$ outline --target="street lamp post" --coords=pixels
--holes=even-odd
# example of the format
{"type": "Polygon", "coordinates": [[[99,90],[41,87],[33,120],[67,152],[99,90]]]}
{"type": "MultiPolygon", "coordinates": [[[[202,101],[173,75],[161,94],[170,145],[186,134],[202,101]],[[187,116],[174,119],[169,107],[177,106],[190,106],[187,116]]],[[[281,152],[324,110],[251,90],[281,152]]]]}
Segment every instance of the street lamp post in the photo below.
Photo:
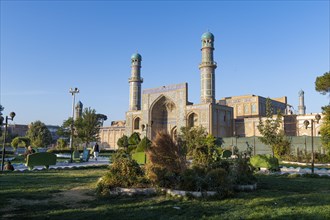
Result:
{"type": "MultiPolygon", "coordinates": [[[[3,171],[4,167],[5,154],[5,150],[6,136],[7,132],[8,120],[13,120],[16,114],[13,112],[11,112],[10,115],[10,117],[6,116],[5,119],[5,125],[4,123],[5,127],[4,134],[3,143],[2,156],[2,160],[1,171],[3,171]]],[[[4,119],[1,115],[0,117],[0,123],[1,125],[4,119]]]]}
{"type": "Polygon", "coordinates": [[[75,94],[79,93],[79,89],[77,88],[74,89],[70,88],[69,92],[70,92],[73,98],[72,105],[72,121],[71,128],[70,145],[70,150],[71,154],[70,159],[70,163],[74,162],[73,161],[73,154],[72,156],[73,152],[72,150],[73,148],[73,143],[74,127],[74,114],[75,110],[74,112],[75,100],[75,94]]]}
{"type": "MultiPolygon", "coordinates": [[[[312,159],[311,163],[312,167],[312,174],[314,174],[314,139],[313,141],[314,137],[314,121],[315,123],[314,119],[311,119],[311,123],[308,121],[310,120],[305,120],[304,123],[306,130],[308,127],[308,125],[311,124],[311,139],[312,155],[312,159]]],[[[316,116],[315,114],[315,119],[318,124],[320,122],[318,121],[322,118],[321,117],[318,113],[316,116]]]]}

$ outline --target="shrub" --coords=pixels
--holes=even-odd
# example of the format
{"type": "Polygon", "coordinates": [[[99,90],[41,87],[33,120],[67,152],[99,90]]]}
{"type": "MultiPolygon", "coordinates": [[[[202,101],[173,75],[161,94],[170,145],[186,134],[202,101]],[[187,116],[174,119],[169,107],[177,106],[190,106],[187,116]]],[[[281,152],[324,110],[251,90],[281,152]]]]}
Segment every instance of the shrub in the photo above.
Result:
{"type": "Polygon", "coordinates": [[[230,179],[233,184],[245,185],[246,184],[254,184],[256,181],[256,179],[254,175],[253,174],[253,167],[248,163],[248,159],[239,157],[239,158],[236,159],[231,167],[230,172],[230,179]]]}
{"type": "Polygon", "coordinates": [[[116,151],[117,152],[111,154],[109,159],[111,160],[109,161],[115,161],[122,158],[128,158],[129,156],[125,150],[124,149],[120,149],[116,151]]]}
{"type": "Polygon", "coordinates": [[[276,171],[279,170],[279,163],[277,158],[273,157],[270,155],[256,155],[250,158],[250,164],[255,168],[266,168],[272,171],[276,171]]]}
{"type": "Polygon", "coordinates": [[[106,194],[110,188],[110,190],[116,187],[144,187],[148,183],[144,175],[143,171],[137,163],[137,162],[128,158],[122,157],[118,157],[113,163],[108,172],[98,181],[97,186],[97,192],[100,194],[106,194]]]}
{"type": "Polygon", "coordinates": [[[220,168],[224,169],[227,173],[229,173],[230,167],[230,162],[227,160],[222,160],[215,162],[211,164],[210,168],[213,169],[220,168]]]}
{"type": "Polygon", "coordinates": [[[136,149],[141,140],[140,137],[139,133],[135,132],[128,138],[128,144],[129,144],[128,148],[128,152],[130,153],[136,149]]]}
{"type": "Polygon", "coordinates": [[[118,139],[117,144],[120,148],[125,149],[127,149],[129,145],[128,141],[128,137],[125,135],[122,136],[122,137],[118,139]]]}
{"type": "Polygon", "coordinates": [[[179,188],[182,190],[203,192],[204,191],[216,191],[218,195],[219,199],[230,194],[231,190],[231,184],[228,177],[228,172],[222,168],[208,169],[200,167],[195,166],[188,169],[183,172],[181,176],[180,181],[179,188]]]}
{"type": "Polygon", "coordinates": [[[61,150],[68,149],[67,145],[67,141],[63,139],[58,139],[57,142],[56,149],[61,150]]]}
{"type": "Polygon", "coordinates": [[[12,140],[11,145],[12,147],[16,149],[17,147],[22,146],[27,148],[30,144],[30,139],[26,137],[16,137],[12,140]]]}
{"type": "Polygon", "coordinates": [[[138,164],[144,165],[146,162],[146,154],[143,152],[138,152],[134,153],[131,155],[132,159],[136,161],[138,164]]]}
{"type": "Polygon", "coordinates": [[[193,158],[192,162],[194,165],[207,167],[212,163],[218,161],[222,152],[220,145],[221,140],[216,138],[210,134],[207,134],[206,129],[201,126],[199,127],[191,127],[193,128],[182,127],[178,140],[180,146],[186,151],[189,156],[193,158]]]}
{"type": "Polygon", "coordinates": [[[225,150],[224,152],[223,150],[222,156],[223,158],[227,158],[231,157],[232,153],[230,150],[225,150]]]}
{"type": "Polygon", "coordinates": [[[205,169],[200,167],[194,166],[194,167],[187,169],[181,174],[180,179],[179,187],[181,190],[194,191],[205,191],[207,188],[207,184],[205,180],[206,171],[205,169]]]}
{"type": "Polygon", "coordinates": [[[289,141],[284,137],[282,137],[277,144],[275,144],[273,149],[274,151],[274,153],[277,158],[281,158],[286,155],[290,154],[290,149],[291,145],[290,141],[289,141]]]}
{"type": "Polygon", "coordinates": [[[181,151],[180,147],[176,144],[168,134],[164,133],[158,133],[155,140],[150,148],[147,153],[148,158],[147,167],[146,165],[148,177],[153,184],[162,187],[173,187],[177,184],[180,175],[186,168],[185,162],[185,158],[181,151]]]}
{"type": "MultiPolygon", "coordinates": [[[[311,154],[312,153],[300,150],[296,153],[298,154],[288,154],[281,157],[282,160],[297,162],[311,163],[311,154]]],[[[317,153],[315,153],[315,161],[317,161],[317,153]]]]}
{"type": "Polygon", "coordinates": [[[330,163],[330,154],[321,154],[317,152],[314,152],[314,154],[315,162],[320,163],[330,163]]]}
{"type": "Polygon", "coordinates": [[[144,137],[137,146],[137,149],[136,147],[135,152],[145,152],[151,145],[151,141],[146,137],[144,137]]]}
{"type": "Polygon", "coordinates": [[[219,193],[226,194],[229,190],[229,186],[230,186],[228,178],[228,174],[225,169],[219,168],[209,170],[205,177],[206,182],[208,191],[209,190],[216,191],[219,193]]]}
{"type": "Polygon", "coordinates": [[[120,176],[126,179],[126,181],[123,181],[121,185],[119,186],[125,187],[129,187],[134,185],[137,181],[136,181],[139,176],[143,176],[144,174],[142,170],[138,164],[137,163],[137,162],[128,158],[122,158],[115,160],[110,169],[110,172],[118,176],[120,176]]]}

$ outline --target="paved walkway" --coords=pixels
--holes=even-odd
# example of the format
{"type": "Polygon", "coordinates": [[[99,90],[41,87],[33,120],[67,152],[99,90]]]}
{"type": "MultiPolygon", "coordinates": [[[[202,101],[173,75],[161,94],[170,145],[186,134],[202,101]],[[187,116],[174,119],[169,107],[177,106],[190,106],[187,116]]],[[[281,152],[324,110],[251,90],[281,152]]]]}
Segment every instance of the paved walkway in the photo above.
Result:
{"type": "MultiPolygon", "coordinates": [[[[109,157],[98,157],[98,158],[97,162],[95,159],[91,159],[87,162],[73,163],[69,163],[69,156],[67,162],[59,162],[54,165],[50,166],[49,169],[67,169],[84,167],[95,166],[101,166],[108,165],[109,163],[109,157]]],[[[302,174],[311,173],[311,169],[309,168],[293,167],[283,166],[281,169],[280,174],[302,174]]],[[[315,168],[313,173],[320,175],[326,175],[330,176],[330,169],[320,168],[315,168]]],[[[20,163],[22,164],[13,164],[15,169],[15,171],[23,171],[28,170],[28,167],[24,165],[26,164],[20,163]]],[[[42,166],[37,166],[32,170],[41,170],[46,169],[42,166]]],[[[63,155],[58,155],[61,156],[63,159],[63,155]]]]}
{"type": "MultiPolygon", "coordinates": [[[[295,167],[289,167],[283,166],[281,169],[281,174],[289,173],[290,174],[304,174],[308,173],[311,174],[312,172],[313,171],[309,168],[303,168],[299,167],[293,168],[295,167]]],[[[314,173],[320,175],[326,175],[330,176],[330,169],[320,168],[314,168],[314,173]]]]}

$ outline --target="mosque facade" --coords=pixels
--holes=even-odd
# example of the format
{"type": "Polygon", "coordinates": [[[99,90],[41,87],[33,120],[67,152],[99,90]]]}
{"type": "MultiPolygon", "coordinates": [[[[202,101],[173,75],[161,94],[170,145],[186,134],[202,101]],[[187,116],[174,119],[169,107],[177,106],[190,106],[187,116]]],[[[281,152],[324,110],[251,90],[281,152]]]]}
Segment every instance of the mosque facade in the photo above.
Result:
{"type": "Polygon", "coordinates": [[[156,88],[148,89],[141,91],[141,85],[143,81],[141,77],[141,68],[142,56],[139,54],[133,54],[131,58],[131,76],[129,79],[130,88],[129,105],[129,109],[126,115],[125,135],[129,136],[134,132],[140,133],[142,137],[146,136],[150,139],[153,140],[158,132],[166,132],[175,138],[181,127],[186,127],[203,126],[207,132],[217,137],[224,137],[231,136],[233,131],[232,123],[233,115],[233,108],[216,102],[215,95],[215,70],[218,64],[213,60],[214,42],[214,37],[212,33],[206,32],[201,36],[202,46],[201,50],[202,54],[202,59],[199,66],[201,81],[200,104],[194,104],[188,101],[188,84],[184,83],[164,86],[156,88]]]}
{"type": "Polygon", "coordinates": [[[214,46],[214,35],[208,31],[202,35],[201,40],[202,46],[201,50],[202,58],[199,66],[201,86],[200,95],[200,103],[196,104],[188,101],[188,83],[183,83],[163,86],[161,87],[141,90],[143,79],[141,76],[141,70],[142,56],[138,53],[131,55],[131,76],[129,79],[129,108],[126,114],[126,120],[114,122],[114,125],[107,127],[102,127],[100,133],[101,144],[113,148],[117,148],[116,140],[124,134],[128,136],[137,131],[143,137],[147,137],[153,140],[158,132],[166,132],[174,138],[179,132],[181,127],[188,127],[203,126],[207,132],[217,137],[228,137],[233,135],[233,108],[227,105],[223,105],[216,101],[215,92],[215,72],[217,65],[213,58],[214,46]]]}
{"type": "MultiPolygon", "coordinates": [[[[130,136],[134,132],[139,133],[141,138],[147,137],[152,141],[158,132],[166,132],[174,138],[180,131],[180,127],[192,127],[201,126],[205,128],[208,133],[216,137],[228,137],[237,136],[244,137],[260,135],[257,128],[260,119],[266,115],[266,98],[255,95],[248,95],[228,97],[216,100],[215,93],[215,72],[217,65],[213,58],[214,46],[214,35],[208,31],[202,35],[201,40],[202,46],[201,50],[202,58],[199,66],[201,87],[200,90],[200,103],[195,104],[188,101],[188,84],[186,83],[169,85],[142,90],[143,79],[141,76],[141,70],[142,56],[136,53],[131,56],[131,76],[129,79],[129,108],[126,113],[126,121],[113,121],[110,126],[100,128],[100,141],[102,147],[114,149],[118,149],[117,140],[124,135],[130,136]]],[[[271,103],[274,110],[284,113],[282,130],[287,131],[288,135],[298,136],[306,133],[301,126],[302,120],[310,117],[305,115],[304,94],[302,90],[299,93],[299,115],[293,115],[288,108],[287,97],[272,98],[271,103]]],[[[319,135],[317,129],[314,134],[319,135]]]]}

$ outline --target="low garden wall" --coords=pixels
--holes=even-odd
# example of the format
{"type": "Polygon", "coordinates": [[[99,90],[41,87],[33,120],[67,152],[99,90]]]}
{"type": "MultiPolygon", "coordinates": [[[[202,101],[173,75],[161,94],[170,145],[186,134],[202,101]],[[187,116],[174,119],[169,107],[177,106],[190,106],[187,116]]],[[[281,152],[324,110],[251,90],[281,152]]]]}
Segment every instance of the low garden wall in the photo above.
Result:
{"type": "MultiPolygon", "coordinates": [[[[217,191],[202,191],[204,192],[196,191],[190,191],[178,190],[162,188],[158,190],[155,188],[127,188],[117,187],[111,190],[110,191],[110,195],[120,196],[121,195],[127,196],[142,195],[153,195],[159,193],[164,193],[171,196],[178,196],[180,197],[191,196],[196,198],[213,196],[217,195],[217,191]]],[[[234,190],[237,191],[253,191],[257,189],[257,184],[255,183],[256,184],[246,185],[234,185],[234,190]]]]}

